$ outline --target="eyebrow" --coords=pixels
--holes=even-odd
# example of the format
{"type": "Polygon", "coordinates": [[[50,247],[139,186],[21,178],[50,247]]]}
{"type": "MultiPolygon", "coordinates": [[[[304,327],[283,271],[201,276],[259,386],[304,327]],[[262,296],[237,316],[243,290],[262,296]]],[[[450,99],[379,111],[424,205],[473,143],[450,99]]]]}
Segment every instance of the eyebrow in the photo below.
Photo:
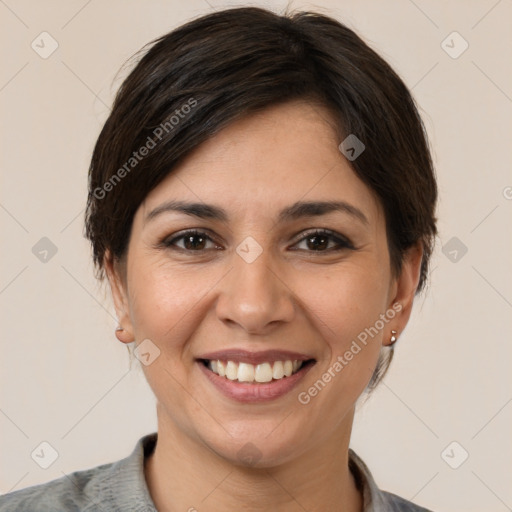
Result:
{"type": "MultiPolygon", "coordinates": [[[[279,213],[278,218],[279,222],[285,222],[307,217],[314,217],[323,215],[334,212],[339,212],[347,214],[368,226],[369,222],[364,213],[356,207],[344,201],[299,201],[287,207],[279,213]]],[[[151,210],[145,218],[144,224],[166,212],[176,212],[200,218],[227,222],[229,217],[226,211],[218,206],[202,203],[194,203],[176,200],[172,200],[166,202],[151,210]]]]}

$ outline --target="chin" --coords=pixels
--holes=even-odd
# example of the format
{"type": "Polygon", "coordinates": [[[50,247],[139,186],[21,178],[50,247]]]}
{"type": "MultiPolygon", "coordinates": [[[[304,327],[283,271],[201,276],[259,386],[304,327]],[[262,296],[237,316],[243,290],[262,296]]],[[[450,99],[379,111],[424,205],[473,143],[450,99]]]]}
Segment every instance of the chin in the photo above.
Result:
{"type": "Polygon", "coordinates": [[[279,466],[293,459],[299,455],[297,447],[305,444],[296,436],[290,435],[290,426],[286,430],[285,439],[282,432],[277,433],[276,424],[274,421],[271,429],[261,429],[254,425],[245,429],[244,433],[239,433],[230,437],[226,435],[222,439],[208,440],[203,440],[214,452],[231,464],[251,468],[267,468],[279,466]],[[274,433],[267,434],[275,429],[274,433]]]}

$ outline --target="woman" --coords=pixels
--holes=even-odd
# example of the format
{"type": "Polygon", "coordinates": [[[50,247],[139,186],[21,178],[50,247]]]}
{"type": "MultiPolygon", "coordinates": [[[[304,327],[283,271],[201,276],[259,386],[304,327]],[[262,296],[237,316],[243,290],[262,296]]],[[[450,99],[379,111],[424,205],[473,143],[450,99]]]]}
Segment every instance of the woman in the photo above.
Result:
{"type": "Polygon", "coordinates": [[[135,354],[157,399],[158,432],[141,438],[130,457],[6,495],[0,499],[0,510],[93,510],[224,511],[228,510],[317,511],[422,511],[426,509],[379,489],[365,464],[349,447],[356,401],[380,382],[392,358],[393,346],[408,322],[415,295],[424,288],[435,235],[436,181],[423,125],[407,88],[390,67],[353,32],[335,20],[313,13],[280,16],[259,8],[224,10],[195,20],[158,39],[125,80],[97,142],[90,167],[86,235],[91,242],[98,279],[108,278],[120,325],[115,333],[121,342],[136,345],[135,354]]]}

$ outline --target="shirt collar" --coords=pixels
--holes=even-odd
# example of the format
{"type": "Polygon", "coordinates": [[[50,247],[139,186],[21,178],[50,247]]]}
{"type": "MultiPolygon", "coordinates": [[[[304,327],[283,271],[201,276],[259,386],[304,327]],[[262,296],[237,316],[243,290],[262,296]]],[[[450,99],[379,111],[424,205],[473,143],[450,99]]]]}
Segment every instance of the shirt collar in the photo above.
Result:
{"type": "Polygon", "coordinates": [[[103,491],[106,503],[114,505],[108,509],[118,512],[129,510],[136,512],[158,512],[151,498],[145,478],[144,469],[144,461],[153,451],[155,447],[157,438],[157,432],[146,435],[139,439],[132,453],[126,458],[114,463],[108,476],[103,483],[103,491]]]}
{"type": "Polygon", "coordinates": [[[363,503],[363,512],[387,512],[389,509],[388,501],[378,487],[369,469],[360,457],[351,449],[349,449],[349,468],[356,482],[358,488],[362,495],[363,503]]]}

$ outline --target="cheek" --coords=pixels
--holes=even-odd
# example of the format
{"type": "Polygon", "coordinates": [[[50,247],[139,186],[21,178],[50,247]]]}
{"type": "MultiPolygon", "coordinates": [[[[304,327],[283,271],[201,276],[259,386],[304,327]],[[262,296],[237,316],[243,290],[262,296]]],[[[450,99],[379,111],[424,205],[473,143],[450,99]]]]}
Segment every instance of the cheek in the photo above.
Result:
{"type": "Polygon", "coordinates": [[[333,345],[343,344],[347,337],[356,336],[362,330],[374,324],[386,307],[387,289],[386,277],[379,268],[373,269],[366,265],[348,266],[332,271],[327,275],[311,275],[307,277],[302,276],[297,282],[295,289],[300,289],[305,309],[314,313],[319,329],[325,333],[325,338],[333,345]]]}
{"type": "MultiPolygon", "coordinates": [[[[311,317],[319,337],[324,343],[324,355],[318,363],[315,378],[306,386],[299,390],[298,401],[307,407],[310,415],[321,417],[325,431],[336,428],[352,408],[370,380],[377,363],[381,347],[382,332],[370,336],[367,331],[379,318],[385,307],[385,287],[376,280],[378,276],[369,272],[355,272],[342,272],[337,276],[331,276],[313,292],[308,292],[307,308],[315,314],[311,317]]],[[[379,282],[383,282],[382,275],[379,282]]]]}
{"type": "Polygon", "coordinates": [[[131,314],[136,340],[147,338],[154,340],[156,344],[163,347],[165,342],[165,352],[170,351],[185,343],[189,335],[190,325],[195,323],[195,318],[202,305],[207,299],[208,291],[212,289],[218,280],[217,276],[210,273],[199,273],[182,265],[179,270],[170,268],[169,264],[158,262],[148,262],[143,268],[139,267],[133,274],[130,291],[131,299],[131,314]]]}
{"type": "MultiPolygon", "coordinates": [[[[343,391],[343,395],[353,398],[360,394],[371,377],[377,362],[381,347],[382,337],[382,330],[374,327],[381,314],[385,312],[387,296],[387,277],[379,266],[363,265],[348,265],[324,277],[309,278],[300,284],[301,296],[305,298],[304,303],[305,310],[312,313],[311,318],[320,337],[324,342],[325,351],[319,366],[319,373],[329,372],[337,378],[324,377],[333,383],[331,390],[343,391]]],[[[336,399],[338,408],[344,401],[336,399]]]]}
{"type": "MultiPolygon", "coordinates": [[[[208,302],[209,292],[220,279],[211,273],[199,273],[183,266],[177,271],[166,262],[142,262],[133,274],[130,291],[132,323],[137,344],[143,340],[149,339],[158,347],[159,355],[151,364],[141,366],[147,381],[158,400],[166,403],[169,410],[186,411],[187,395],[179,392],[191,367],[190,362],[192,357],[190,340],[196,331],[208,302]]],[[[195,408],[198,404],[192,403],[190,407],[195,408]]],[[[182,417],[182,412],[174,418],[182,417]]]]}

